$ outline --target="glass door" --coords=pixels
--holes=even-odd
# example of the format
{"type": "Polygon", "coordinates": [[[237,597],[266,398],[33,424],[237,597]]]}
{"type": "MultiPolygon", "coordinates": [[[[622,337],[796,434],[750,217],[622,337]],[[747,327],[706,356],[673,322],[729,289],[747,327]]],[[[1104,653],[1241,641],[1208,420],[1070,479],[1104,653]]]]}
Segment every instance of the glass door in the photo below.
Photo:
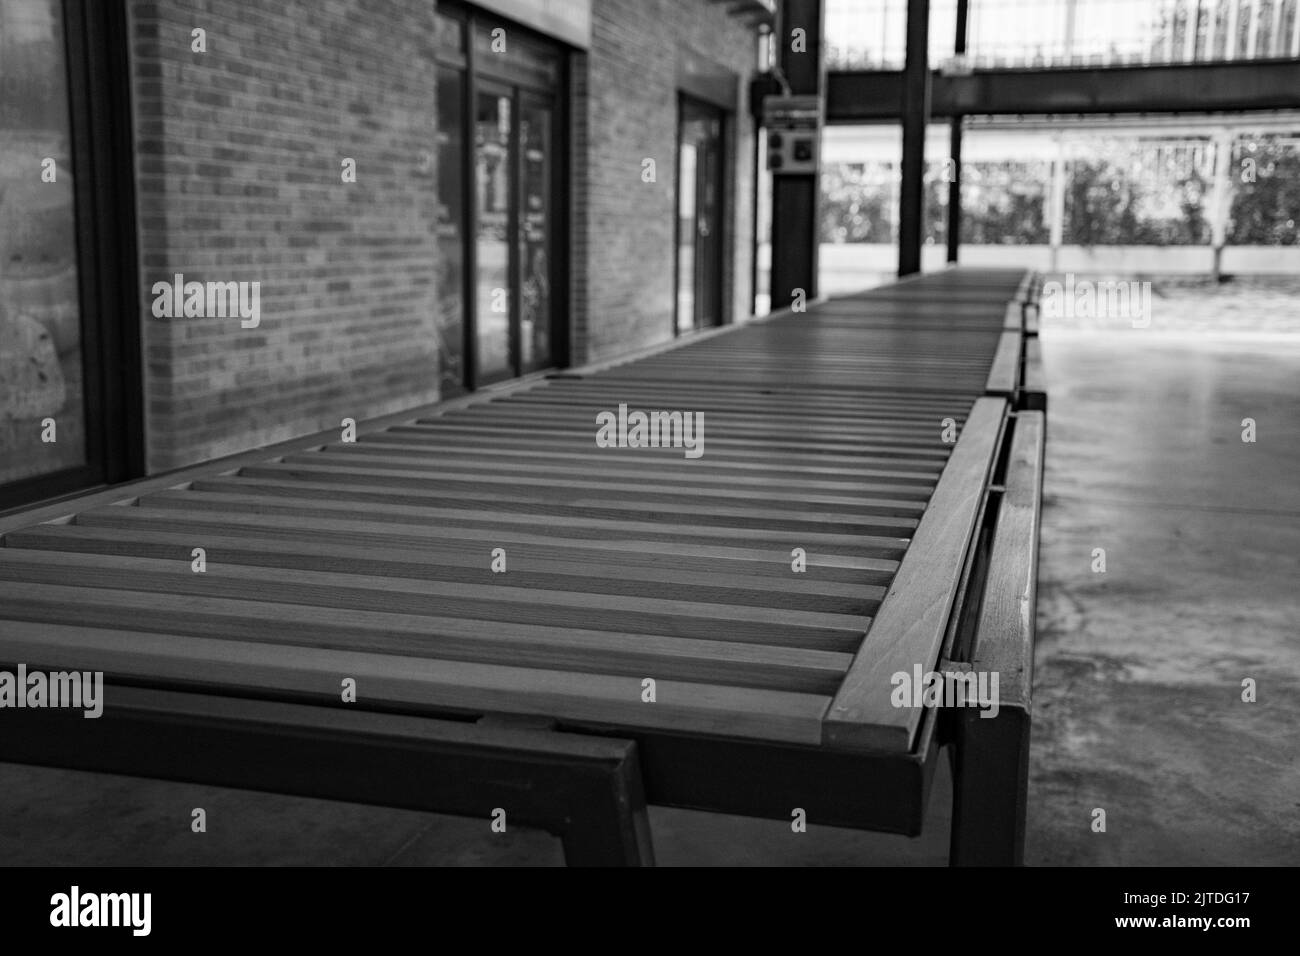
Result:
{"type": "Polygon", "coordinates": [[[722,324],[722,205],[723,115],[720,110],[684,97],[681,102],[678,144],[677,306],[676,313],[676,331],[680,333],[722,324]]]}
{"type": "Polygon", "coordinates": [[[555,160],[554,153],[554,112],[549,100],[511,86],[480,82],[476,98],[476,298],[475,333],[477,360],[475,383],[481,385],[551,366],[551,345],[553,264],[551,254],[555,160]]]}
{"type": "Polygon", "coordinates": [[[552,201],[554,173],[553,142],[553,111],[547,101],[524,93],[521,103],[521,218],[519,234],[519,296],[521,373],[551,366],[552,268],[550,254],[552,235],[552,201]]]}
{"type": "Polygon", "coordinates": [[[514,93],[508,88],[480,82],[475,103],[476,235],[476,304],[475,317],[476,365],[475,384],[484,385],[516,374],[518,362],[514,334],[517,322],[517,297],[512,294],[517,225],[517,192],[514,93]]]}
{"type": "Polygon", "coordinates": [[[442,394],[447,396],[547,368],[568,359],[568,328],[556,320],[567,308],[567,268],[561,250],[567,238],[567,211],[561,199],[566,182],[563,91],[567,82],[564,50],[541,39],[511,32],[507,49],[497,48],[500,20],[449,6],[438,12],[439,269],[442,394]]]}

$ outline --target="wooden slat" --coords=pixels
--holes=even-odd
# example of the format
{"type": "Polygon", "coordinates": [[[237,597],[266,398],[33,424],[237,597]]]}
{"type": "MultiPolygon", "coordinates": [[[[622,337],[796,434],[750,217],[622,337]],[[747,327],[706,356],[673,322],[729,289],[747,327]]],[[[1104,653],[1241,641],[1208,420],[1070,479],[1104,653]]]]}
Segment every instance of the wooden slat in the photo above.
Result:
{"type": "MultiPolygon", "coordinates": [[[[467,497],[457,502],[455,494],[429,497],[417,489],[407,490],[376,484],[331,483],[320,477],[310,480],[275,480],[243,476],[236,478],[196,480],[192,491],[231,494],[264,502],[259,511],[276,507],[275,499],[290,499],[302,513],[316,513],[310,504],[373,505],[399,521],[404,509],[440,519],[448,525],[471,525],[501,528],[517,520],[553,528],[556,534],[606,537],[628,526],[658,536],[677,534],[725,536],[755,534],[765,541],[783,540],[772,535],[802,536],[819,543],[852,538],[901,538],[909,536],[919,516],[909,501],[871,508],[874,499],[865,499],[869,507],[862,514],[699,505],[578,500],[574,505],[554,504],[543,499],[504,495],[467,497]]],[[[186,506],[202,499],[192,494],[181,499],[186,506]]]]}
{"type": "MultiPolygon", "coordinates": [[[[929,428],[931,417],[904,424],[895,422],[883,424],[837,421],[826,423],[815,416],[791,417],[783,419],[762,412],[705,414],[692,405],[689,410],[703,415],[707,430],[706,439],[718,436],[741,438],[757,435],[765,441],[796,439],[835,443],[847,443],[864,439],[885,440],[900,446],[929,445],[933,440],[929,428]]],[[[468,421],[482,428],[515,428],[527,423],[543,423],[544,427],[561,429],[594,441],[596,413],[607,410],[597,403],[583,408],[526,405],[500,406],[494,403],[471,415],[467,413],[435,419],[430,421],[453,423],[468,421]]]]}
{"type": "MultiPolygon", "coordinates": [[[[633,467],[636,459],[620,460],[602,467],[601,476],[610,480],[637,479],[670,494],[678,487],[705,491],[733,489],[783,495],[799,491],[841,496],[856,489],[906,499],[928,500],[938,475],[865,470],[851,481],[812,478],[782,473],[746,475],[693,467],[688,472],[666,465],[633,467]]],[[[508,484],[532,477],[542,480],[591,477],[591,467],[561,454],[549,460],[527,455],[492,458],[493,475],[478,467],[477,471],[457,471],[481,465],[481,461],[426,449],[368,442],[332,445],[313,453],[330,463],[356,462],[370,465],[426,471],[437,480],[451,485],[462,480],[462,475],[471,474],[475,484],[508,484]]],[[[285,462],[307,461],[306,457],[286,456],[285,462]]]]}
{"type": "Polygon", "coordinates": [[[842,748],[908,751],[922,716],[920,708],[896,708],[891,704],[892,676],[900,671],[910,675],[917,664],[926,672],[936,664],[979,507],[992,471],[1007,412],[1005,399],[983,398],[976,402],[928,508],[871,627],[825,717],[824,742],[842,748]]]}
{"type": "Polygon", "coordinates": [[[792,494],[790,504],[783,508],[768,494],[739,492],[722,503],[708,500],[720,496],[703,493],[628,490],[623,498],[621,483],[565,493],[563,486],[489,486],[477,492],[449,487],[423,473],[313,464],[272,463],[243,469],[235,479],[211,479],[211,484],[242,490],[284,487],[303,497],[326,497],[329,489],[354,495],[357,502],[369,500],[420,505],[480,505],[538,515],[633,518],[670,513],[677,516],[690,516],[696,523],[781,528],[832,524],[844,529],[888,527],[887,534],[909,529],[924,506],[917,499],[864,497],[855,501],[833,496],[792,494]],[[886,515],[906,520],[887,522],[886,515]]]}
{"type": "MultiPolygon", "coordinates": [[[[716,559],[693,566],[659,566],[629,561],[630,552],[616,555],[568,550],[581,560],[558,560],[564,549],[510,549],[508,575],[499,583],[564,591],[591,591],[656,598],[670,592],[682,600],[852,614],[870,613],[882,597],[897,562],[880,562],[880,569],[857,572],[851,582],[825,576],[815,564],[803,574],[791,574],[787,563],[768,562],[768,568],[716,559]]],[[[352,539],[323,540],[275,535],[275,528],[230,526],[194,529],[191,522],[161,532],[127,526],[110,528],[81,525],[43,525],[10,533],[8,544],[14,548],[189,560],[192,549],[199,545],[219,563],[425,579],[482,583],[487,560],[467,563],[464,548],[445,547],[439,550],[361,547],[352,539]]]]}
{"type": "MultiPolygon", "coordinates": [[[[131,501],[145,492],[175,487],[200,476],[220,474],[246,464],[265,460],[270,454],[281,454],[318,447],[339,438],[339,429],[328,429],[322,432],[277,444],[274,451],[262,448],[247,451],[109,488],[99,488],[65,499],[0,515],[0,539],[7,531],[49,521],[62,520],[79,511],[111,504],[131,501]]],[[[436,410],[442,411],[462,405],[485,401],[489,395],[479,393],[439,404],[433,404],[366,420],[358,430],[358,438],[369,432],[380,432],[392,426],[436,410]]],[[[535,381],[522,379],[501,385],[496,394],[505,394],[534,387],[535,381]]]]}
{"type": "MultiPolygon", "coordinates": [[[[851,555],[872,548],[901,548],[915,523],[906,519],[879,519],[895,529],[908,531],[907,535],[852,534],[807,530],[775,530],[762,527],[707,527],[692,523],[574,518],[561,521],[551,517],[486,509],[450,509],[374,503],[363,509],[368,519],[399,525],[422,523],[443,528],[455,528],[459,536],[492,547],[521,526],[560,538],[673,542],[746,543],[788,552],[794,547],[817,548],[825,552],[851,555]]],[[[356,502],[296,496],[294,486],[277,487],[265,482],[254,487],[249,480],[240,485],[249,491],[162,492],[142,499],[142,503],[155,508],[170,508],[185,512],[195,509],[232,510],[255,514],[297,515],[309,519],[339,517],[357,513],[356,502]]],[[[196,481],[196,488],[225,487],[235,479],[196,481]]]]}
{"type": "MultiPolygon", "coordinates": [[[[476,622],[617,631],[621,630],[726,642],[834,650],[852,649],[860,640],[869,620],[863,615],[789,610],[609,594],[538,590],[492,583],[429,581],[283,568],[272,575],[260,568],[220,564],[216,552],[206,573],[193,573],[187,560],[162,561],[158,559],[0,548],[0,580],[50,585],[76,580],[78,587],[124,591],[155,591],[162,595],[194,595],[301,606],[300,615],[327,608],[422,617],[434,633],[478,634],[487,631],[476,622]]],[[[484,582],[503,577],[483,568],[484,582]]],[[[186,614],[187,602],[179,602],[179,613],[186,614]]]]}
{"type": "Polygon", "coordinates": [[[1043,412],[1022,411],[1016,415],[1005,481],[993,537],[983,599],[978,620],[971,662],[974,671],[999,674],[999,706],[1030,709],[1031,695],[1045,433],[1043,412]]]}
{"type": "MultiPolygon", "coordinates": [[[[873,390],[868,383],[851,395],[819,394],[812,385],[778,388],[767,384],[751,387],[724,386],[716,383],[702,382],[673,391],[673,401],[709,410],[714,409],[760,410],[790,415],[825,416],[831,419],[906,421],[953,408],[953,396],[912,389],[905,395],[892,391],[873,390]]],[[[623,401],[634,403],[664,399],[662,391],[652,385],[614,384],[601,379],[551,381],[547,385],[491,399],[488,405],[499,406],[544,402],[601,402],[607,406],[623,401]]]]}
{"type": "MultiPolygon", "coordinates": [[[[421,461],[409,458],[365,459],[366,450],[342,445],[329,447],[328,454],[310,453],[242,468],[237,476],[270,480],[341,481],[417,490],[453,490],[480,479],[478,489],[546,497],[557,491],[569,491],[556,501],[573,501],[580,497],[645,495],[648,502],[653,495],[674,501],[684,498],[703,500],[723,494],[715,476],[703,473],[697,478],[693,466],[676,467],[661,459],[657,469],[670,480],[651,483],[627,479],[626,474],[644,474],[645,469],[591,466],[540,471],[532,475],[488,474],[481,468],[476,476],[469,466],[455,462],[442,463],[435,454],[421,461]]],[[[747,488],[737,481],[730,501],[760,503],[776,494],[784,500],[842,505],[846,507],[896,509],[908,515],[916,510],[913,504],[899,504],[899,500],[916,501],[916,490],[933,485],[933,477],[927,476],[925,481],[912,486],[883,481],[842,483],[839,490],[849,487],[859,492],[855,495],[812,493],[801,480],[754,480],[747,488]],[[869,493],[872,488],[895,489],[899,495],[869,493]]],[[[942,442],[939,421],[932,426],[935,448],[949,449],[942,442]]]]}
{"type": "MultiPolygon", "coordinates": [[[[385,454],[420,455],[454,464],[470,462],[492,471],[529,464],[535,460],[542,463],[569,462],[582,467],[582,473],[589,473],[592,464],[599,462],[610,471],[634,466],[637,473],[648,475],[657,472],[674,480],[703,480],[703,476],[719,476],[729,480],[793,478],[802,484],[805,480],[852,481],[862,478],[876,478],[933,484],[942,468],[942,461],[869,463],[862,461],[843,463],[828,462],[822,457],[788,461],[769,461],[711,456],[691,461],[688,470],[682,467],[680,456],[664,454],[656,459],[641,454],[641,450],[598,449],[557,451],[552,442],[538,448],[494,447],[466,447],[421,436],[387,433],[344,444],[326,446],[331,453],[367,452],[372,447],[382,448],[385,454]]],[[[953,418],[960,424],[965,418],[964,414],[953,418]]]]}
{"type": "Polygon", "coordinates": [[[488,713],[551,714],[563,720],[686,731],[803,744],[816,744],[827,696],[656,679],[656,703],[642,703],[642,678],[473,663],[308,647],[19,621],[6,623],[0,635],[0,660],[26,663],[34,669],[100,670],[110,677],[170,687],[214,688],[272,698],[300,698],[338,702],[343,677],[355,679],[359,702],[369,707],[488,713]]]}
{"type": "Polygon", "coordinates": [[[779,504],[796,511],[839,509],[851,513],[871,512],[918,515],[932,490],[932,485],[900,485],[865,482],[824,491],[807,488],[802,482],[757,482],[748,487],[712,479],[696,480],[691,473],[660,473],[675,480],[651,483],[631,479],[644,477],[643,473],[617,469],[602,469],[594,481],[592,469],[537,469],[531,474],[490,475],[480,471],[448,471],[444,463],[348,453],[342,445],[320,452],[287,457],[283,461],[242,470],[239,477],[265,477],[279,479],[305,468],[311,480],[334,482],[351,480],[421,492],[425,498],[440,496],[461,501],[490,496],[495,500],[551,501],[573,505],[603,503],[633,512],[648,503],[706,504],[713,499],[759,509],[779,504]],[[853,490],[859,494],[832,493],[853,490]]]}
{"type": "Polygon", "coordinates": [[[1021,337],[1019,333],[1010,331],[1002,333],[993,364],[988,373],[985,392],[990,395],[1010,397],[1014,395],[1018,385],[1021,351],[1021,337]]]}
{"type": "MultiPolygon", "coordinates": [[[[704,454],[717,454],[716,450],[745,452],[766,458],[779,453],[792,453],[834,457],[863,455],[883,459],[942,459],[946,454],[942,448],[901,446],[891,439],[866,436],[840,441],[825,440],[817,441],[803,440],[797,435],[767,437],[760,433],[749,435],[709,434],[706,427],[704,454]]],[[[595,447],[596,426],[585,427],[556,425],[532,426],[525,424],[480,427],[474,420],[459,421],[432,419],[416,425],[404,426],[393,431],[414,431],[435,436],[454,435],[470,446],[477,443],[489,445],[515,437],[526,443],[551,443],[567,440],[574,446],[595,447]]],[[[644,453],[685,459],[683,448],[641,448],[644,453]]]]}
{"type": "MultiPolygon", "coordinates": [[[[883,443],[828,450],[796,445],[764,445],[760,442],[727,442],[721,447],[710,439],[706,441],[706,456],[696,459],[686,459],[681,448],[642,448],[633,450],[634,457],[648,464],[677,463],[684,469],[694,468],[701,463],[735,465],[751,464],[766,467],[794,458],[816,468],[895,468],[912,471],[920,469],[938,469],[946,456],[940,451],[917,452],[895,448],[883,443]]],[[[480,434],[471,428],[461,427],[453,431],[412,424],[391,429],[386,435],[400,440],[423,441],[431,448],[453,445],[468,449],[481,450],[483,454],[554,453],[560,445],[555,436],[541,436],[524,429],[517,433],[496,432],[489,436],[480,434]]],[[[574,456],[600,451],[593,443],[569,443],[574,456]]],[[[609,449],[609,460],[614,462],[619,450],[609,449]]]]}
{"type": "MultiPolygon", "coordinates": [[[[497,545],[543,563],[552,559],[615,560],[622,564],[655,566],[678,561],[683,568],[713,569],[723,562],[740,562],[746,574],[767,574],[775,567],[783,575],[790,574],[790,551],[772,548],[744,547],[706,541],[652,540],[632,535],[607,539],[566,537],[507,528],[485,536],[479,529],[426,527],[421,525],[359,519],[345,511],[337,517],[314,516],[308,524],[294,511],[281,515],[214,507],[185,512],[171,508],[144,507],[105,507],[77,515],[77,527],[89,526],[109,528],[191,529],[198,533],[219,533],[222,529],[263,528],[285,540],[352,542],[358,546],[419,548],[423,552],[442,554],[447,560],[466,562],[466,554],[487,553],[497,545]]],[[[807,548],[809,567],[841,572],[834,580],[855,580],[860,572],[890,569],[906,547],[906,539],[882,539],[877,545],[844,552],[807,548]]]]}
{"type": "Polygon", "coordinates": [[[7,600],[5,631],[14,620],[118,630],[149,631],[292,647],[341,649],[366,653],[618,675],[646,674],[690,682],[830,693],[851,658],[846,650],[750,644],[628,632],[612,632],[522,624],[483,623],[470,620],[281,604],[275,602],[55,585],[0,582],[0,592],[7,600]]]}

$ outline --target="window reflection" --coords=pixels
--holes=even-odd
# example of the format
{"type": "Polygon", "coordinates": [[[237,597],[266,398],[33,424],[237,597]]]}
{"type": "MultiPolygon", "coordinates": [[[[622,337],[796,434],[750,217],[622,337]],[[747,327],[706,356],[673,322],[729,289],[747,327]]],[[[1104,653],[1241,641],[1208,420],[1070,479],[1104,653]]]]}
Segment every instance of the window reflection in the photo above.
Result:
{"type": "Polygon", "coordinates": [[[0,0],[0,484],[86,464],[81,333],[75,236],[75,215],[61,5],[57,0],[0,0]]]}

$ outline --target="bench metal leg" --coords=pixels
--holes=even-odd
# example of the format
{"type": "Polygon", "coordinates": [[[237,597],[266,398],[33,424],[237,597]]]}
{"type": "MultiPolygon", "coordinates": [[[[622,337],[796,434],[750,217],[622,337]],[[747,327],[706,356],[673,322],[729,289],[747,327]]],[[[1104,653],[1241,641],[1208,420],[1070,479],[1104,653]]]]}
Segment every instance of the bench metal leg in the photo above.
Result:
{"type": "Polygon", "coordinates": [[[1010,866],[1023,864],[1027,800],[1030,715],[1023,708],[1004,705],[995,718],[981,718],[979,708],[962,709],[956,716],[956,738],[953,750],[953,811],[950,850],[950,866],[1010,866]]]}
{"type": "Polygon", "coordinates": [[[974,671],[1000,674],[999,710],[996,717],[982,718],[980,708],[954,708],[954,806],[950,861],[954,865],[1018,865],[1023,862],[1031,717],[1038,546],[1044,452],[1044,413],[1024,410],[1016,415],[1002,496],[990,551],[989,563],[970,662],[974,671]]]}
{"type": "Polygon", "coordinates": [[[635,746],[631,746],[626,760],[593,776],[589,784],[580,791],[569,794],[568,805],[571,809],[561,836],[566,862],[570,866],[653,866],[654,862],[647,808],[635,746]]]}

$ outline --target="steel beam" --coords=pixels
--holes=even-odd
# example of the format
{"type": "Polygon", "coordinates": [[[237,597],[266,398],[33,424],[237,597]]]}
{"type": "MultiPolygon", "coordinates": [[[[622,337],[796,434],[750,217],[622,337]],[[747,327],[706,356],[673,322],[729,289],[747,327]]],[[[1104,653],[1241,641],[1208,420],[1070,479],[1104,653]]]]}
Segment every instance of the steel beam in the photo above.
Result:
{"type": "MultiPolygon", "coordinates": [[[[977,70],[968,76],[931,75],[930,116],[946,118],[960,115],[1108,113],[1194,113],[1300,109],[1300,60],[1119,67],[977,70]]],[[[904,71],[832,71],[827,74],[826,122],[841,124],[899,121],[904,84],[904,71]]]]}
{"type": "Polygon", "coordinates": [[[631,741],[513,726],[509,721],[473,723],[324,706],[131,687],[109,683],[104,688],[105,709],[100,719],[84,720],[80,709],[26,709],[9,711],[0,741],[0,760],[326,799],[481,818],[484,833],[489,832],[488,817],[496,806],[507,811],[509,824],[545,829],[561,838],[568,865],[653,865],[653,853],[636,745],[631,741]]]}

